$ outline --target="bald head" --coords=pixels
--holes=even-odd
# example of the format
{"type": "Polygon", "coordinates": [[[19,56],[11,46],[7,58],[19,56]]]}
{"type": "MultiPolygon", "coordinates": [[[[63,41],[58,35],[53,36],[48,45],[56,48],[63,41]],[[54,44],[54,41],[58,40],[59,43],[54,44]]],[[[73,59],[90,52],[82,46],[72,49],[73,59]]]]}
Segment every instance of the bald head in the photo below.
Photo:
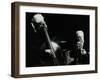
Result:
{"type": "Polygon", "coordinates": [[[34,32],[39,32],[37,31],[41,30],[41,28],[46,28],[47,30],[47,26],[46,23],[42,14],[36,14],[34,15],[33,16],[31,22],[31,24],[34,30],[34,32]]]}
{"type": "Polygon", "coordinates": [[[37,23],[43,23],[44,21],[44,16],[43,18],[42,14],[35,14],[33,17],[33,21],[37,23]]]}

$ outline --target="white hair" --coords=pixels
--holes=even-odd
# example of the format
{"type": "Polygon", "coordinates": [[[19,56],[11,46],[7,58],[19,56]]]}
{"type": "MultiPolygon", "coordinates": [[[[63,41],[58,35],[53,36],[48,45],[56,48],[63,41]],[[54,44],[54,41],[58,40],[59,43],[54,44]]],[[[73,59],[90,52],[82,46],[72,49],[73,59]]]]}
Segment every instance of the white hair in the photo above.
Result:
{"type": "Polygon", "coordinates": [[[82,30],[78,30],[80,31],[76,31],[76,35],[79,36],[85,37],[84,36],[84,34],[82,30]]]}

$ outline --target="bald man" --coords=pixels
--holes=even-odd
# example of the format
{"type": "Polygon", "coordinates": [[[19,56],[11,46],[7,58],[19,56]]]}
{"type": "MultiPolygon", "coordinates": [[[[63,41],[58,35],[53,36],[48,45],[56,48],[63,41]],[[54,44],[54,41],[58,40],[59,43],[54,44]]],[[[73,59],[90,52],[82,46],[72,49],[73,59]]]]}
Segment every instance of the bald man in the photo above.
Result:
{"type": "MultiPolygon", "coordinates": [[[[49,41],[48,39],[49,35],[47,31],[47,26],[44,18],[42,14],[37,14],[33,15],[33,16],[31,20],[31,27],[29,27],[33,29],[31,29],[32,30],[31,34],[30,31],[27,31],[30,33],[29,38],[32,37],[29,42],[31,44],[27,47],[31,47],[29,48],[29,52],[27,54],[28,58],[27,56],[27,63],[31,63],[27,66],[43,66],[56,65],[60,65],[64,64],[64,60],[62,59],[65,59],[61,57],[63,57],[62,51],[59,45],[55,42],[51,40],[49,41]],[[53,54],[51,49],[50,46],[49,42],[51,42],[52,47],[54,51],[54,54],[53,54]],[[56,60],[54,61],[55,58],[57,58],[57,62],[56,60]]],[[[27,29],[29,30],[31,30],[29,29],[27,29]]]]}

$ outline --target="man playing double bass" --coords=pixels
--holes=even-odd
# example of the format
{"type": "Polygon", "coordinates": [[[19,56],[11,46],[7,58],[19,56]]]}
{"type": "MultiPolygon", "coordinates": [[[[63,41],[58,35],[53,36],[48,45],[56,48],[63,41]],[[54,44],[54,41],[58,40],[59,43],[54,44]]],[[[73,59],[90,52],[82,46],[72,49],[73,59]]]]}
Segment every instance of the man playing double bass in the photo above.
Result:
{"type": "Polygon", "coordinates": [[[33,63],[33,66],[41,66],[56,65],[63,65],[64,63],[63,53],[61,48],[56,42],[52,41],[51,40],[48,33],[48,29],[45,21],[43,16],[41,15],[43,14],[35,14],[32,18],[31,23],[32,29],[33,27],[32,31],[33,29],[33,34],[30,35],[33,35],[34,42],[33,42],[34,44],[29,43],[33,46],[31,46],[33,51],[32,51],[30,56],[32,59],[32,56],[34,61],[32,61],[31,64],[33,63]]]}

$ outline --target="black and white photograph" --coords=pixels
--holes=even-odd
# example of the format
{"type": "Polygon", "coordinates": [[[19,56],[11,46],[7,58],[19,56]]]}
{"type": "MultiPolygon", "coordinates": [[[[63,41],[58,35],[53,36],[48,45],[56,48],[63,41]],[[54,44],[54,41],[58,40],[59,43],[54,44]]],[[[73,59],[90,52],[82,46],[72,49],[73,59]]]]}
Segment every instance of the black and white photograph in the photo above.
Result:
{"type": "Polygon", "coordinates": [[[80,65],[89,64],[89,28],[90,28],[89,21],[90,18],[89,15],[80,15],[62,14],[56,14],[38,13],[32,13],[26,12],[26,67],[43,66],[51,66],[68,65],[80,65]]]}
{"type": "Polygon", "coordinates": [[[16,3],[12,3],[12,54],[11,58],[12,64],[12,77],[29,77],[50,76],[61,75],[80,74],[93,73],[97,73],[97,7],[90,6],[68,5],[47,4],[38,3],[34,3],[14,2],[16,3]]]}

